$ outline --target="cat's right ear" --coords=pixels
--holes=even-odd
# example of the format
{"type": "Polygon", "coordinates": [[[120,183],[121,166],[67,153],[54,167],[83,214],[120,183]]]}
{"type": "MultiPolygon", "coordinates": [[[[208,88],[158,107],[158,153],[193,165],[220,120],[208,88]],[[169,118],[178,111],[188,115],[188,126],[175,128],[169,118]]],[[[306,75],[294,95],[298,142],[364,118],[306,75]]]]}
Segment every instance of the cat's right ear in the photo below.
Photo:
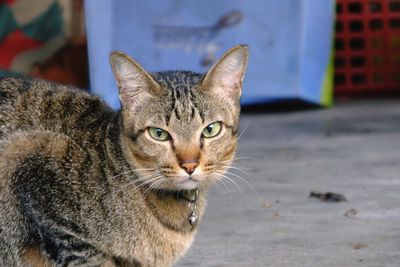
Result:
{"type": "Polygon", "coordinates": [[[115,51],[110,54],[110,62],[119,90],[119,97],[123,108],[135,111],[138,106],[146,100],[161,93],[161,87],[138,63],[124,53],[115,51]]]}

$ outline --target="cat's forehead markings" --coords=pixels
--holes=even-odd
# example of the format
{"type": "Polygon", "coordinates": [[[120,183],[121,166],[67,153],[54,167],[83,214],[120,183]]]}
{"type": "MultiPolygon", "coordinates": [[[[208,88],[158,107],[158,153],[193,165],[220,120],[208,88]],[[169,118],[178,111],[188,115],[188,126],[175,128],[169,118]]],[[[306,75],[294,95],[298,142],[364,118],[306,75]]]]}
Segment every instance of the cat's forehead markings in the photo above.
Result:
{"type": "Polygon", "coordinates": [[[159,127],[163,126],[159,124],[166,124],[165,118],[160,114],[158,114],[152,117],[151,118],[148,123],[151,124],[155,124],[153,125],[151,126],[159,126],[159,127]]]}
{"type": "Polygon", "coordinates": [[[170,89],[177,89],[182,90],[189,89],[196,85],[200,83],[202,76],[202,74],[194,73],[196,72],[184,71],[166,71],[162,72],[152,73],[152,75],[157,82],[162,85],[170,89]]]}
{"type": "Polygon", "coordinates": [[[165,121],[165,125],[168,126],[175,120],[188,122],[190,124],[194,124],[199,118],[202,125],[208,116],[207,112],[202,105],[202,103],[197,90],[199,87],[203,78],[203,74],[200,74],[188,71],[168,71],[164,72],[152,73],[153,78],[166,90],[164,96],[166,99],[161,101],[167,104],[164,109],[163,120],[165,121]]]}

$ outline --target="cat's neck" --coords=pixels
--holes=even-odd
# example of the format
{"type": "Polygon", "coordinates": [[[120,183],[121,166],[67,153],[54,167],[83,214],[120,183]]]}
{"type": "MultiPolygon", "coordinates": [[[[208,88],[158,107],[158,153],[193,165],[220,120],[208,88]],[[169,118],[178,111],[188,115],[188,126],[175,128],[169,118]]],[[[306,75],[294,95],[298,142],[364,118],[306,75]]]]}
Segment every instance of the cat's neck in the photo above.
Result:
{"type": "Polygon", "coordinates": [[[195,199],[188,198],[188,192],[180,191],[153,190],[145,192],[145,188],[142,192],[147,206],[154,216],[159,220],[162,225],[175,231],[184,232],[193,232],[197,227],[197,220],[194,224],[190,222],[190,216],[194,214],[199,220],[203,214],[205,206],[205,190],[198,190],[198,194],[195,199]]]}

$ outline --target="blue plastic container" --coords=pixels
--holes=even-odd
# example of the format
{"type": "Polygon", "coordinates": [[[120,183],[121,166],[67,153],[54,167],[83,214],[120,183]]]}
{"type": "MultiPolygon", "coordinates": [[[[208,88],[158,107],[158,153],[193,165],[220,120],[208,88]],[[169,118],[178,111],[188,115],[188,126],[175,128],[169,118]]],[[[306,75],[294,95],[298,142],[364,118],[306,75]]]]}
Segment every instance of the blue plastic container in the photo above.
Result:
{"type": "Polygon", "coordinates": [[[195,0],[180,0],[176,1],[154,0],[143,1],[135,0],[85,0],[85,6],[89,54],[91,91],[103,97],[115,108],[119,107],[118,93],[108,62],[108,56],[111,51],[118,50],[125,52],[139,62],[147,71],[155,71],[176,69],[205,72],[216,59],[235,44],[248,44],[250,48],[250,61],[244,84],[242,104],[247,105],[287,99],[300,99],[318,104],[330,105],[332,97],[332,81],[331,48],[334,17],[334,0],[254,0],[250,1],[230,0],[201,1],[195,0]]]}

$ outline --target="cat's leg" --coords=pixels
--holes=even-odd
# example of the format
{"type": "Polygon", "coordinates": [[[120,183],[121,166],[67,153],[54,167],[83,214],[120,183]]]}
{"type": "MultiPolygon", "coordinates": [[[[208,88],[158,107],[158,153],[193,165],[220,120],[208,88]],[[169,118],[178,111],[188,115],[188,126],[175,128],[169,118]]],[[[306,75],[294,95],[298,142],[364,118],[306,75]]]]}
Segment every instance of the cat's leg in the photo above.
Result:
{"type": "Polygon", "coordinates": [[[26,257],[24,259],[24,248],[29,239],[23,214],[21,212],[20,206],[12,190],[12,180],[14,176],[18,162],[14,151],[7,151],[7,154],[4,150],[0,152],[0,266],[15,267],[32,267],[27,263],[35,258],[33,254],[27,251],[26,257]]]}
{"type": "Polygon", "coordinates": [[[106,262],[101,265],[100,267],[119,267],[119,266],[115,264],[114,260],[110,260],[106,262]]]}
{"type": "Polygon", "coordinates": [[[87,241],[87,235],[82,220],[77,221],[79,214],[75,210],[81,208],[80,196],[72,189],[76,184],[72,183],[65,174],[71,172],[70,165],[64,163],[71,157],[77,158],[78,147],[67,137],[49,133],[21,133],[10,138],[8,144],[0,153],[0,267],[24,267],[83,266],[101,266],[110,259],[87,241]]]}
{"type": "MultiPolygon", "coordinates": [[[[47,257],[42,255],[40,249],[36,247],[29,246],[22,250],[21,257],[21,262],[22,266],[27,267],[56,267],[55,263],[50,261],[47,257]]],[[[111,259],[106,262],[105,262],[99,266],[102,267],[118,267],[121,265],[117,265],[114,260],[111,259]]],[[[134,267],[137,265],[123,265],[120,267],[134,267]]]]}
{"type": "Polygon", "coordinates": [[[136,261],[128,261],[118,258],[116,260],[115,258],[116,266],[121,267],[142,267],[142,265],[136,261]]]}

